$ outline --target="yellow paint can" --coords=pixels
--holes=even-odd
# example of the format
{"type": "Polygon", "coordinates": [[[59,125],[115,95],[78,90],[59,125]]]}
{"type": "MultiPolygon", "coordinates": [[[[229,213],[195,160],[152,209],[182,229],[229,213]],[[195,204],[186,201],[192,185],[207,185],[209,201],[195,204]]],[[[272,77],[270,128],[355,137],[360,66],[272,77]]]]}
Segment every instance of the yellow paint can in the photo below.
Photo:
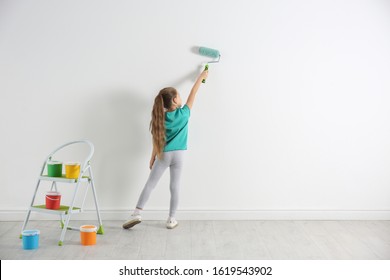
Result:
{"type": "Polygon", "coordinates": [[[67,162],[69,163],[65,163],[65,177],[69,179],[76,179],[79,177],[80,171],[80,163],[74,162],[67,162]]]}

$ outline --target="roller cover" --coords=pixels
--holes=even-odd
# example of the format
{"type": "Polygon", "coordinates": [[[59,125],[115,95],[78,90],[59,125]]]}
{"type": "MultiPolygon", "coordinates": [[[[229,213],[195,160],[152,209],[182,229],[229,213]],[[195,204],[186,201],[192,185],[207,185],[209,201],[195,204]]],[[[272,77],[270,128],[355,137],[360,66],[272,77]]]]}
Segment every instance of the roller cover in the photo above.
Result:
{"type": "Polygon", "coordinates": [[[215,58],[218,58],[220,55],[219,51],[214,49],[204,47],[200,47],[199,49],[199,53],[202,55],[215,58]]]}

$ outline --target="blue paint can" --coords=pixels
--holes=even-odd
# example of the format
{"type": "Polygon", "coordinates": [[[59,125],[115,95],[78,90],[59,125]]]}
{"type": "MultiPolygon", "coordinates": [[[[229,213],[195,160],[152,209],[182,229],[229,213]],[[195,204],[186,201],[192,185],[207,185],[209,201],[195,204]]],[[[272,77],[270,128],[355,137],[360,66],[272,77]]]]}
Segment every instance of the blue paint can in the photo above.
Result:
{"type": "Polygon", "coordinates": [[[39,246],[39,237],[40,231],[38,230],[24,230],[22,233],[22,235],[23,249],[28,250],[37,249],[39,246]]]}

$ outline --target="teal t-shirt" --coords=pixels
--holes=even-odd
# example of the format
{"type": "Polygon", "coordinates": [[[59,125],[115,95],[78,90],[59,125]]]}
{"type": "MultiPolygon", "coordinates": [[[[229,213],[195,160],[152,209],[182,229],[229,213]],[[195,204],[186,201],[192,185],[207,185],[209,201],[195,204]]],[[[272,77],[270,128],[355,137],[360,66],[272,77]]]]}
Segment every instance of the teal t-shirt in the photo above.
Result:
{"type": "Polygon", "coordinates": [[[187,150],[188,125],[188,121],[190,116],[190,108],[185,104],[182,108],[179,108],[171,112],[166,112],[165,115],[166,140],[166,144],[164,150],[164,152],[172,151],[177,150],[187,150]]]}

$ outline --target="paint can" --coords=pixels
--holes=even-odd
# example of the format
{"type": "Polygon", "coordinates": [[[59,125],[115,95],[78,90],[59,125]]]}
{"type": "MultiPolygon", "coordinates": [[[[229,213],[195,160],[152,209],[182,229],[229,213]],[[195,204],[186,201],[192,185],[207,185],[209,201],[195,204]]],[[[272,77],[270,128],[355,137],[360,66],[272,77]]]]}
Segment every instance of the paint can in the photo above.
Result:
{"type": "Polygon", "coordinates": [[[65,174],[66,178],[71,179],[76,179],[79,177],[80,171],[80,163],[74,162],[67,162],[69,163],[65,163],[65,174]]]}
{"type": "Polygon", "coordinates": [[[35,230],[24,230],[22,233],[22,237],[23,249],[27,250],[31,250],[36,249],[39,247],[39,238],[40,232],[41,231],[33,229],[35,230]]]}
{"type": "Polygon", "coordinates": [[[58,210],[60,208],[61,194],[58,192],[52,191],[50,191],[46,193],[46,198],[45,196],[46,204],[46,209],[58,210]]]}
{"type": "Polygon", "coordinates": [[[58,161],[49,161],[47,162],[47,166],[48,176],[51,177],[62,177],[62,162],[58,161]]]}
{"type": "Polygon", "coordinates": [[[96,244],[96,237],[97,227],[93,225],[84,225],[80,227],[80,230],[81,244],[85,246],[94,245],[96,244]]]}

